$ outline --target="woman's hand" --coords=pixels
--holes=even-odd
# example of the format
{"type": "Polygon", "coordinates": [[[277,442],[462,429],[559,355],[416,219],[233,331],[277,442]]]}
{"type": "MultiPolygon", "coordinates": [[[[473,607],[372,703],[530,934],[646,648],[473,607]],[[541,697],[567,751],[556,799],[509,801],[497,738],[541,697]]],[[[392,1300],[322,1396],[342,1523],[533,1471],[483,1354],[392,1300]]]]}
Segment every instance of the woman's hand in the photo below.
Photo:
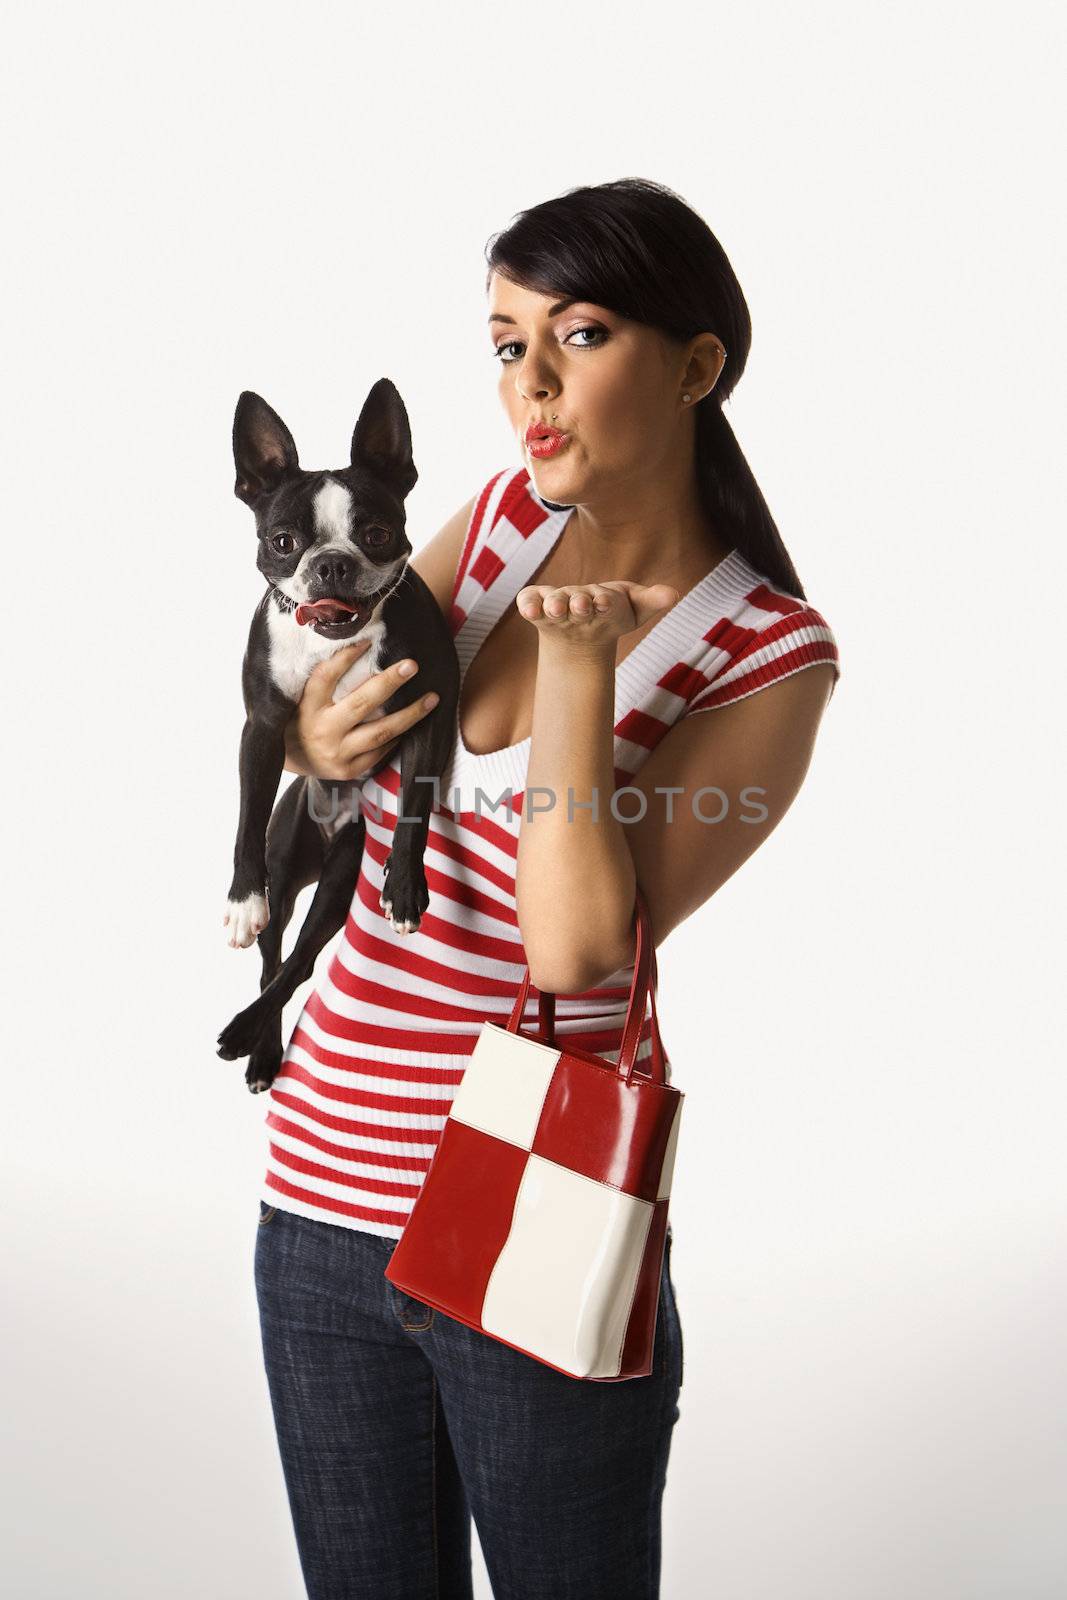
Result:
{"type": "Polygon", "coordinates": [[[680,597],[678,589],[666,584],[643,585],[627,580],[615,580],[585,585],[551,586],[526,586],[518,592],[515,602],[521,614],[536,627],[542,636],[569,642],[581,648],[613,645],[618,638],[640,627],[656,614],[676,604],[680,597]]]}
{"type": "Polygon", "coordinates": [[[368,640],[356,640],[318,664],[308,676],[297,708],[287,725],[285,770],[325,780],[345,781],[361,778],[380,765],[406,732],[439,702],[436,694],[418,699],[407,707],[367,721],[368,715],[384,704],[412,674],[403,672],[403,660],[369,677],[335,704],[332,698],[336,683],[369,646],[368,640]]]}

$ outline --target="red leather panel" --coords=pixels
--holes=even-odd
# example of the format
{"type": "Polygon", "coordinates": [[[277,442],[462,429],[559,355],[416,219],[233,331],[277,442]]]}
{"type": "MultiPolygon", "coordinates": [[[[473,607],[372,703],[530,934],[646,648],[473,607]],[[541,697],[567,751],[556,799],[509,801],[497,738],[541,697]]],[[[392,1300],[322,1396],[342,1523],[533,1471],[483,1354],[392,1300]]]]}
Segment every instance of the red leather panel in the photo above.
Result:
{"type": "Polygon", "coordinates": [[[659,1300],[659,1292],[668,1218],[668,1200],[656,1202],[622,1353],[620,1376],[641,1376],[651,1374],[659,1300]]]}
{"type": "Polygon", "coordinates": [[[642,1199],[656,1201],[666,1145],[680,1102],[680,1092],[637,1077],[628,1082],[609,1064],[597,1066],[565,1049],[548,1089],[532,1145],[535,1154],[642,1199]]]}
{"type": "Polygon", "coordinates": [[[509,1233],[515,1199],[528,1156],[526,1151],[460,1122],[448,1119],[429,1169],[404,1230],[383,1272],[396,1286],[426,1302],[454,1307],[452,1314],[476,1328],[481,1328],[481,1309],[489,1276],[509,1233]]]}

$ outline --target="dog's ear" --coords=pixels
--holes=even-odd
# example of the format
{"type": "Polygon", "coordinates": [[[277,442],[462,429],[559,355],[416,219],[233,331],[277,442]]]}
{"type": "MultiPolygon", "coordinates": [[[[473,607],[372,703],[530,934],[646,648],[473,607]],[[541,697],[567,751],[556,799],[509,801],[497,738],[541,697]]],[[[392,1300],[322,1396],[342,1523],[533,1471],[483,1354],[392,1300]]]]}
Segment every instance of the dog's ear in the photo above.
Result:
{"type": "Polygon", "coordinates": [[[236,471],[235,494],[250,505],[263,493],[274,489],[283,478],[299,470],[297,450],[289,429],[269,404],[253,391],[245,390],[239,397],[233,422],[233,446],[236,471]]]}
{"type": "Polygon", "coordinates": [[[418,475],[413,462],[411,435],[408,415],[401,396],[393,383],[383,376],[371,388],[353,432],[351,447],[351,465],[368,471],[383,481],[403,500],[417,483],[418,475]]]}

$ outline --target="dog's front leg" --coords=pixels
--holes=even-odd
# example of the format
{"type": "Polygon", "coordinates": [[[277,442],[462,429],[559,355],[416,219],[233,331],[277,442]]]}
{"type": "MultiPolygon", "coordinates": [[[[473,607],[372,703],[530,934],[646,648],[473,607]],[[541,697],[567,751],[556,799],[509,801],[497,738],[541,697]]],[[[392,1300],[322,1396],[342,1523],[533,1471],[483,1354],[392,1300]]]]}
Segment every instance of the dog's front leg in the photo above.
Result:
{"type": "Polygon", "coordinates": [[[440,777],[444,771],[450,747],[452,707],[442,700],[432,713],[413,728],[400,747],[401,782],[399,792],[399,809],[391,849],[385,863],[380,904],[396,932],[407,933],[417,929],[430,901],[423,862],[431,812],[440,792],[440,777]]]}
{"type": "Polygon", "coordinates": [[[248,715],[242,732],[239,752],[240,807],[234,858],[234,874],[223,921],[232,947],[248,947],[268,922],[266,858],[266,833],[285,760],[284,721],[256,710],[248,715]]]}

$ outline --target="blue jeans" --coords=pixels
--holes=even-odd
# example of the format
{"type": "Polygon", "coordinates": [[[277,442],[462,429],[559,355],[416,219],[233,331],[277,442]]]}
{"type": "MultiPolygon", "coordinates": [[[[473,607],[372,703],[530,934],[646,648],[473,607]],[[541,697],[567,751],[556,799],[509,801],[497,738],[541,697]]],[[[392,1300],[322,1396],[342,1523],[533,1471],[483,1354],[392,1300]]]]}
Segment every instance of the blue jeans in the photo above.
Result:
{"type": "Polygon", "coordinates": [[[647,1377],[604,1383],[574,1379],[401,1293],[382,1274],[396,1241],[289,1212],[261,1203],[255,1254],[255,1278],[266,1372],[294,1530],[309,1600],[472,1600],[471,1515],[475,1522],[496,1600],[658,1600],[660,1575],[661,1503],[682,1378],[682,1338],[669,1264],[669,1234],[661,1281],[653,1369],[647,1377]]]}

